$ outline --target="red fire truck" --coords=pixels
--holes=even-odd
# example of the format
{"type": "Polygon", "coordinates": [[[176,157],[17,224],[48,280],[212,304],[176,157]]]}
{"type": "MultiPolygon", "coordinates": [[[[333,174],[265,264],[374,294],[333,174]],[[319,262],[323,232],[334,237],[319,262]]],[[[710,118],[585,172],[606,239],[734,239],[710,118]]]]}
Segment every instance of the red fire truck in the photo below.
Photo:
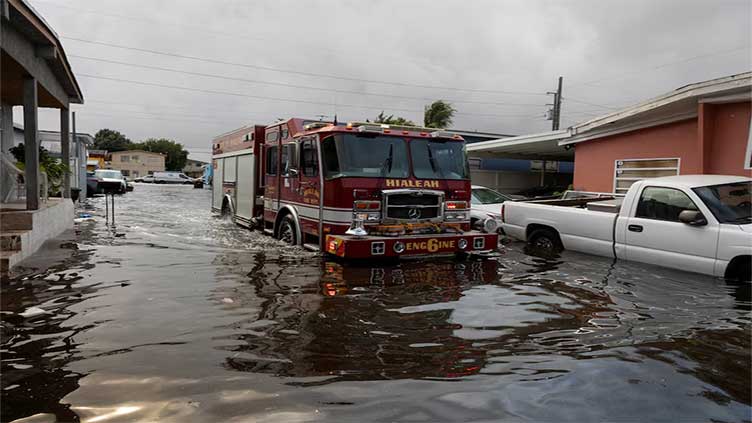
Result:
{"type": "Polygon", "coordinates": [[[213,211],[231,216],[236,223],[249,228],[257,228],[288,243],[350,259],[389,257],[411,257],[441,254],[483,254],[496,250],[498,241],[495,220],[484,222],[483,231],[470,230],[470,180],[463,139],[458,135],[435,129],[366,123],[337,124],[299,119],[290,119],[265,126],[247,126],[213,139],[213,211]]]}

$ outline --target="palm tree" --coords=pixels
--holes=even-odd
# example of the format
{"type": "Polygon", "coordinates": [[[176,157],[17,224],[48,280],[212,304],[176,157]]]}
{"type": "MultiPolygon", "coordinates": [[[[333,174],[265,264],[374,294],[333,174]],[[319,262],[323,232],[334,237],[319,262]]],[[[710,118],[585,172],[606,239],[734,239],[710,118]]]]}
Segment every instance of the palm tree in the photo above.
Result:
{"type": "Polygon", "coordinates": [[[450,103],[441,100],[437,100],[430,105],[426,105],[424,111],[424,124],[426,127],[439,128],[446,128],[452,124],[452,119],[456,111],[450,103]]]}

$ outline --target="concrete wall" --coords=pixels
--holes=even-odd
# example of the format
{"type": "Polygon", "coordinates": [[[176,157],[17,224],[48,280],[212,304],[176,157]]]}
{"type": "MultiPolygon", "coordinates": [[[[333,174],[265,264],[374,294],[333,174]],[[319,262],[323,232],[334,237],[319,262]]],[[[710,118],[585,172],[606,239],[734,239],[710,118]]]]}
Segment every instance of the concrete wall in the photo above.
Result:
{"type": "Polygon", "coordinates": [[[712,105],[712,128],[710,132],[712,137],[709,141],[706,170],[707,173],[716,174],[730,174],[750,176],[750,171],[744,169],[744,165],[750,127],[751,111],[750,102],[712,105]]]}
{"type": "Polygon", "coordinates": [[[752,176],[752,171],[744,169],[745,158],[750,128],[750,102],[723,104],[699,104],[698,109],[698,118],[643,129],[578,143],[575,147],[575,162],[574,189],[580,190],[609,192],[613,191],[614,167],[616,160],[646,158],[680,158],[680,174],[723,174],[752,176]]]}
{"type": "Polygon", "coordinates": [[[495,171],[471,169],[471,180],[473,185],[481,185],[498,191],[504,193],[515,193],[522,190],[538,186],[540,181],[540,175],[536,173],[512,171],[495,171]]]}
{"type": "Polygon", "coordinates": [[[128,151],[111,152],[110,168],[128,172],[127,179],[146,176],[151,173],[165,171],[165,156],[157,153],[152,153],[144,151],[132,150],[128,151]],[[128,157],[128,161],[122,161],[123,157],[128,157]],[[132,158],[136,156],[136,161],[132,158]],[[135,174],[137,171],[138,175],[135,174]]]}
{"type": "Polygon", "coordinates": [[[606,192],[613,191],[615,161],[623,159],[658,158],[680,158],[681,174],[699,173],[700,166],[699,158],[696,150],[697,120],[691,119],[684,121],[648,128],[579,143],[575,147],[575,162],[573,186],[575,190],[606,192]]]}

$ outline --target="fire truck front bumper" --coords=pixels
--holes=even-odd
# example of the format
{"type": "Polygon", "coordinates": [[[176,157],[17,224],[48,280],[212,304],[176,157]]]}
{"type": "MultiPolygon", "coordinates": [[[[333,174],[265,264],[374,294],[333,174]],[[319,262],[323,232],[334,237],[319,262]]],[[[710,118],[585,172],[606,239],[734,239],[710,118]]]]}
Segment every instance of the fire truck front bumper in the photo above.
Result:
{"type": "Polygon", "coordinates": [[[476,231],[470,231],[460,234],[439,234],[392,237],[367,236],[361,237],[346,235],[327,235],[325,242],[325,252],[339,257],[351,259],[390,258],[413,258],[437,255],[470,254],[484,255],[496,251],[498,247],[498,233],[484,233],[476,231]]]}

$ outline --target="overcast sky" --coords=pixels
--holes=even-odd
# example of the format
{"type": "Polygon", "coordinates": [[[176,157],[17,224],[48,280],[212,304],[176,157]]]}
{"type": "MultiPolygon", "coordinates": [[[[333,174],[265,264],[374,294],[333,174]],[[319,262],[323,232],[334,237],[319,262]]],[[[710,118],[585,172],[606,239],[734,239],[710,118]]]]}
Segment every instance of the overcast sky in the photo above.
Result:
{"type": "MultiPolygon", "coordinates": [[[[686,84],[750,70],[752,3],[748,0],[496,1],[398,0],[391,1],[195,0],[29,0],[58,33],[84,93],[86,105],[76,106],[78,131],[94,134],[100,127],[119,130],[136,142],[149,137],[167,137],[185,144],[193,158],[207,160],[211,137],[246,124],[273,122],[276,118],[338,116],[340,121],[373,118],[381,111],[421,122],[423,106],[436,98],[451,101],[457,109],[454,128],[512,134],[540,132],[550,129],[551,122],[543,118],[559,75],[564,77],[562,127],[653,97],[686,84]],[[111,63],[119,62],[195,73],[189,74],[111,63]],[[161,52],[165,55],[86,42],[82,40],[161,52]],[[206,59],[201,61],[175,55],[206,59]]],[[[58,129],[59,119],[55,112],[42,112],[41,129],[58,129]]]]}

